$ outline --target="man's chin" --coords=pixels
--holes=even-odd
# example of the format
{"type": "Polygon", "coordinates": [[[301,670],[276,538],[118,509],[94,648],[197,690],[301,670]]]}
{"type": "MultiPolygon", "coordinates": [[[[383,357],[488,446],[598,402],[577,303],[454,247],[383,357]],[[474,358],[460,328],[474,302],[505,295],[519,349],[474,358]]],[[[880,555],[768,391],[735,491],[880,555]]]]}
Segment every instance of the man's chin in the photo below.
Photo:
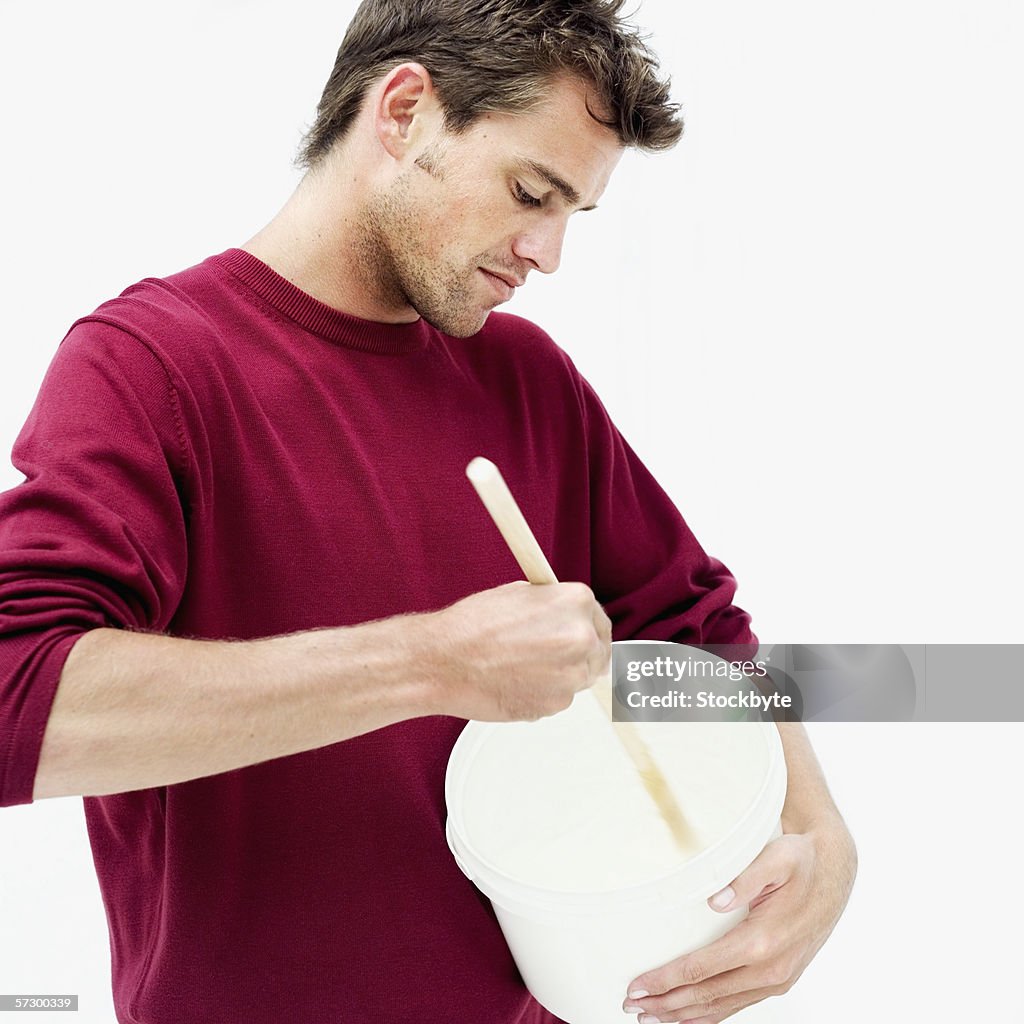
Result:
{"type": "Polygon", "coordinates": [[[467,317],[456,319],[448,317],[442,317],[432,318],[428,315],[422,314],[424,320],[439,331],[451,337],[460,338],[466,338],[474,336],[483,328],[491,311],[487,310],[471,320],[467,317]]]}

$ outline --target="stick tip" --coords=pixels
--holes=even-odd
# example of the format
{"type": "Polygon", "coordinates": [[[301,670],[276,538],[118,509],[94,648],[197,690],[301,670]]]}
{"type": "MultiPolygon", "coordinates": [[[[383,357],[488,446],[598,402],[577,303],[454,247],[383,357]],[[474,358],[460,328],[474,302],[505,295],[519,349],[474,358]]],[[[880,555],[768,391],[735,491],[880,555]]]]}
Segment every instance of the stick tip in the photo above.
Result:
{"type": "Polygon", "coordinates": [[[494,479],[499,475],[497,468],[494,463],[482,456],[478,456],[471,460],[466,468],[466,474],[470,481],[474,483],[479,483],[494,479]]]}

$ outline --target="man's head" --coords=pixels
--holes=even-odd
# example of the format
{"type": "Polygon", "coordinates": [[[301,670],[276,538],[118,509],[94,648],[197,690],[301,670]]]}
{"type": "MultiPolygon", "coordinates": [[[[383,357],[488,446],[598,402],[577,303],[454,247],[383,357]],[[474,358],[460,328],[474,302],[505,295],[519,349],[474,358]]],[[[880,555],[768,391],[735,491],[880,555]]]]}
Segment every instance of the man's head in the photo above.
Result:
{"type": "Polygon", "coordinates": [[[602,120],[616,133],[622,146],[652,151],[668,149],[677,142],[683,129],[678,106],[669,101],[668,83],[659,77],[656,59],[636,29],[619,18],[625,0],[364,0],[350,23],[299,158],[300,166],[312,168],[350,127],[371,85],[392,68],[407,61],[425,65],[444,109],[446,129],[459,134],[485,113],[523,113],[543,98],[550,80],[565,74],[589,82],[604,112],[602,120]]]}
{"type": "Polygon", "coordinates": [[[667,83],[659,79],[655,59],[634,28],[618,19],[623,0],[364,0],[348,29],[299,159],[315,175],[329,168],[363,193],[355,234],[367,272],[366,284],[390,310],[410,309],[449,334],[463,336],[477,332],[492,307],[507,299],[516,285],[534,268],[549,273],[557,267],[568,214],[594,206],[625,146],[657,151],[674,145],[683,130],[678,107],[669,101],[667,83]]]}

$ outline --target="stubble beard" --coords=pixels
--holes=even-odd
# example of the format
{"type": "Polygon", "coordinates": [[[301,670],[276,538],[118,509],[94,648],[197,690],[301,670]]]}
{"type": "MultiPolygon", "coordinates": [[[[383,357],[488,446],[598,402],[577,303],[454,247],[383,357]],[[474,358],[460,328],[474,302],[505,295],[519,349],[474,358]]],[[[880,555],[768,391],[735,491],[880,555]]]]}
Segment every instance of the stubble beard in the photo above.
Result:
{"type": "Polygon", "coordinates": [[[389,191],[376,194],[364,208],[358,255],[368,279],[366,284],[386,306],[411,306],[428,323],[440,331],[453,337],[469,337],[481,330],[489,312],[474,299],[471,287],[475,274],[475,265],[466,269],[440,262],[427,251],[422,226],[429,214],[415,204],[407,174],[397,180],[389,191]]]}

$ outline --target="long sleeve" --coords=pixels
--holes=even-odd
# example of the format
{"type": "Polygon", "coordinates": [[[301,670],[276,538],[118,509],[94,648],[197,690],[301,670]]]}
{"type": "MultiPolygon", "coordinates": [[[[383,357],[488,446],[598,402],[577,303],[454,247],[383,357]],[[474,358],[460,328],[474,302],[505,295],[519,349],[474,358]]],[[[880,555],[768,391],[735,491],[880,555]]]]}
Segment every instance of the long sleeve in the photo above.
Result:
{"type": "Polygon", "coordinates": [[[188,459],[173,386],[160,360],[134,336],[96,320],[77,323],[59,346],[29,416],[13,448],[12,460],[26,480],[0,496],[0,806],[30,802],[44,731],[64,661],[81,633],[100,626],[163,630],[174,613],[184,585],[187,551],[182,486],[188,459]]]}
{"type": "Polygon", "coordinates": [[[726,567],[704,551],[674,504],[618,431],[594,390],[579,376],[578,389],[585,425],[588,453],[593,587],[613,623],[616,639],[658,639],[703,646],[730,645],[754,646],[749,614],[732,604],[737,584],[726,567]]]}

